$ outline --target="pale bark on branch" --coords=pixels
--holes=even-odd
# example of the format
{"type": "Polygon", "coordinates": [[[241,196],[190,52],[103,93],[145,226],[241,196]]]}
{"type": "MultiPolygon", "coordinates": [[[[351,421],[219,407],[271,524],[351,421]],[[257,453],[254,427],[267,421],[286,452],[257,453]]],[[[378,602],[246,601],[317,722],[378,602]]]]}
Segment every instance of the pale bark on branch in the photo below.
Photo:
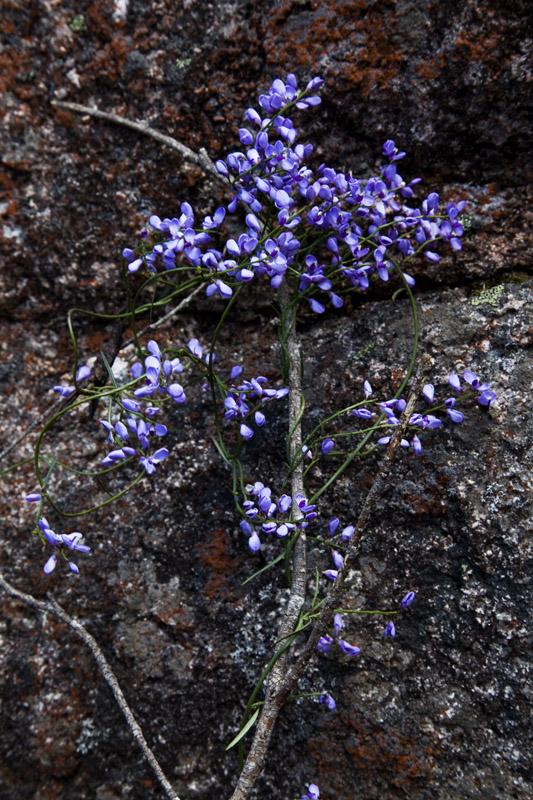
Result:
{"type": "Polygon", "coordinates": [[[106,112],[94,107],[66,101],[52,100],[51,104],[55,107],[80,114],[89,116],[129,128],[154,139],[160,143],[176,151],[187,161],[199,167],[213,178],[227,187],[227,182],[217,171],[215,165],[203,147],[197,153],[178,140],[153,128],[144,122],[137,122],[111,112],[106,112]]]}
{"type": "MultiPolygon", "coordinates": [[[[346,578],[358,555],[363,533],[367,530],[377,503],[382,494],[391,471],[395,455],[403,437],[423,385],[427,362],[423,359],[419,374],[415,381],[400,422],[392,436],[373,483],[366,497],[356,523],[356,531],[348,546],[343,565],[334,584],[328,592],[302,651],[294,662],[290,664],[288,654],[276,664],[271,675],[276,674],[276,683],[270,685],[249,754],[235,790],[230,800],[249,800],[254,783],[260,774],[265,761],[270,740],[276,720],[288,696],[295,688],[307,664],[315,653],[318,640],[332,625],[332,617],[341,600],[345,585],[346,578]]],[[[287,633],[294,629],[297,616],[292,622],[293,627],[287,633]]],[[[301,449],[301,438],[300,440],[298,454],[301,449]]],[[[282,624],[289,618],[287,614],[282,624]]]]}
{"type": "Polygon", "coordinates": [[[126,700],[117,678],[105,656],[96,640],[78,620],[72,617],[54,600],[43,601],[17,589],[6,580],[0,572],[0,586],[8,595],[45,614],[51,614],[67,624],[82,641],[87,645],[95,660],[100,673],[108,685],[126,721],[127,727],[138,744],[151,767],[162,789],[169,800],[180,800],[147,742],[142,730],[126,700]]]}
{"type": "MultiPolygon", "coordinates": [[[[297,523],[304,515],[294,503],[296,496],[304,494],[303,465],[301,457],[302,442],[301,413],[304,400],[302,385],[302,361],[300,343],[297,331],[295,310],[290,306],[290,291],[286,280],[280,289],[282,312],[285,316],[285,343],[288,366],[289,400],[289,463],[294,466],[291,473],[291,491],[293,499],[293,518],[297,523]]],[[[291,647],[275,663],[268,679],[265,699],[255,728],[253,740],[242,771],[230,800],[243,800],[248,797],[264,766],[271,736],[285,697],[280,691],[291,656],[291,647]]],[[[292,575],[289,596],[278,630],[277,641],[282,643],[294,630],[305,601],[307,577],[307,564],[305,528],[301,528],[294,547],[292,562],[292,575]]]]}

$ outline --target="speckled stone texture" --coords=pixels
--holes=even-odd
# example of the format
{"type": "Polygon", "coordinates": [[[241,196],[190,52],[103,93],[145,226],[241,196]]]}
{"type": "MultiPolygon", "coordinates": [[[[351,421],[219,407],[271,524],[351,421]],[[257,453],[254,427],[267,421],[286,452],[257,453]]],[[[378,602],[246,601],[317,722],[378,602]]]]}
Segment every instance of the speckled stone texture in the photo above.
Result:
{"type": "MultiPolygon", "coordinates": [[[[435,358],[437,383],[453,368],[473,367],[492,383],[500,399],[488,414],[473,408],[463,426],[435,434],[420,460],[400,456],[352,577],[346,605],[369,607],[393,606],[408,588],[418,591],[417,601],[398,623],[398,639],[383,642],[381,622],[352,621],[347,638],[363,648],[358,662],[324,657],[306,673],[303,690],[331,687],[340,708],[333,716],[310,700],[290,705],[281,716],[257,799],[295,800],[309,779],[321,785],[323,800],[494,800],[530,798],[528,733],[527,614],[531,601],[527,570],[529,402],[528,327],[527,145],[526,104],[527,2],[288,2],[130,1],[125,20],[112,18],[112,2],[3,2],[0,61],[2,229],[0,287],[0,418],[6,444],[52,403],[50,388],[70,366],[64,312],[72,304],[110,312],[120,305],[120,253],[151,212],[169,213],[185,196],[205,210],[212,205],[214,188],[194,169],[149,139],[123,129],[52,109],[51,98],[82,102],[139,119],[217,156],[233,141],[242,109],[277,71],[324,74],[328,83],[323,106],[306,120],[321,157],[361,173],[376,166],[382,140],[390,136],[411,154],[402,165],[405,176],[421,175],[444,196],[469,199],[470,224],[463,252],[417,273],[425,350],[435,358]]],[[[49,589],[70,613],[82,619],[99,640],[152,744],[183,800],[228,798],[237,772],[237,758],[223,750],[237,728],[244,700],[271,650],[285,590],[282,576],[265,575],[244,589],[240,582],[264,561],[249,554],[235,523],[227,475],[212,445],[208,402],[198,389],[187,409],[177,411],[173,453],[156,481],[87,520],[65,523],[87,531],[94,549],[78,580],[41,576],[42,550],[29,536],[30,514],[19,499],[32,487],[29,464],[2,476],[0,567],[10,581],[40,597],[49,589]]],[[[153,800],[162,796],[85,648],[64,626],[0,595],[0,800],[153,800]]],[[[407,303],[378,292],[352,301],[340,314],[303,319],[307,405],[314,415],[358,399],[364,376],[385,393],[400,382],[409,355],[410,321],[407,303]]],[[[271,309],[253,289],[221,339],[220,357],[276,377],[278,355],[271,309]]],[[[276,480],[286,421],[282,403],[246,456],[247,477],[276,480]]],[[[371,460],[347,473],[324,501],[324,512],[352,522],[378,466],[371,460]]],[[[177,341],[212,335],[219,307],[200,298],[163,333],[177,341]]],[[[57,431],[57,453],[78,458],[95,450],[95,424],[80,416],[73,437],[66,425],[57,431]]],[[[78,320],[83,354],[96,354],[114,334],[110,327],[78,320]]],[[[73,508],[98,495],[98,487],[87,479],[63,485],[63,499],[73,508]]],[[[31,455],[31,436],[1,467],[31,455]]]]}

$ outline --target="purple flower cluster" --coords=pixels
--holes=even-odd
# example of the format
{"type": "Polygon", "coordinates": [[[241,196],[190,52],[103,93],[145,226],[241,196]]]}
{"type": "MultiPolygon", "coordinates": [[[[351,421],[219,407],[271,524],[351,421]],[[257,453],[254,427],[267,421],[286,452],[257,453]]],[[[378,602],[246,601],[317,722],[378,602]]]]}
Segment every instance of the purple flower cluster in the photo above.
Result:
{"type": "MultiPolygon", "coordinates": [[[[344,544],[350,541],[355,533],[355,529],[352,524],[340,529],[341,525],[339,518],[334,517],[329,520],[327,527],[327,534],[332,540],[337,539],[344,544]]],[[[333,565],[333,567],[322,572],[322,575],[330,581],[335,581],[338,576],[339,571],[344,567],[344,558],[339,551],[332,547],[330,553],[333,565]]]]}
{"type": "MultiPolygon", "coordinates": [[[[248,440],[254,436],[254,430],[247,422],[253,422],[257,427],[262,427],[266,421],[265,415],[261,409],[267,402],[285,397],[289,391],[287,387],[276,389],[267,387],[268,379],[263,376],[258,376],[249,380],[245,380],[237,385],[230,385],[224,401],[224,417],[228,420],[240,420],[240,434],[243,439],[248,440]]],[[[239,377],[242,372],[242,368],[236,365],[230,373],[230,380],[239,377]]]]}
{"type": "MultiPolygon", "coordinates": [[[[453,250],[460,250],[463,231],[459,218],[465,203],[443,205],[437,193],[431,192],[417,205],[413,201],[417,178],[407,183],[398,172],[397,163],[404,156],[389,139],[382,148],[388,163],[377,176],[362,180],[323,164],[315,169],[308,162],[314,149],[311,144],[296,143],[298,131],[288,113],[292,109],[308,109],[320,105],[319,91],[324,81],[316,76],[301,90],[292,73],[284,81],[276,78],[267,93],[259,95],[259,108],[249,108],[245,113],[246,126],[239,129],[241,147],[216,163],[217,171],[229,181],[234,193],[228,204],[197,222],[190,204],[182,202],[179,217],[162,219],[152,215],[150,241],[143,239],[138,250],[126,249],[123,254],[132,273],[144,264],[149,271],[156,271],[160,262],[164,269],[174,269],[178,263],[202,271],[209,280],[207,294],[230,298],[234,286],[263,276],[277,290],[290,270],[297,276],[297,287],[315,313],[323,313],[328,303],[337,308],[344,304],[335,287],[342,285],[365,291],[374,277],[387,282],[391,270],[402,269],[405,261],[421,252],[429,263],[439,262],[438,242],[448,243],[453,250]],[[222,229],[225,219],[239,209],[246,220],[243,231],[228,238],[222,229]]],[[[404,272],[408,284],[414,280],[404,272]]]]}
{"type": "MultiPolygon", "coordinates": [[[[496,394],[490,389],[490,385],[481,381],[476,374],[467,369],[463,375],[466,386],[463,386],[457,373],[451,373],[448,377],[448,383],[455,394],[441,401],[437,401],[435,395],[435,386],[430,382],[423,387],[421,400],[426,407],[412,414],[408,424],[408,434],[410,438],[402,438],[401,447],[411,448],[417,456],[422,452],[422,444],[419,434],[423,431],[431,431],[442,427],[446,420],[458,425],[464,421],[464,413],[456,407],[464,388],[469,390],[465,398],[477,395],[477,403],[481,406],[488,407],[496,398],[496,394]]],[[[400,418],[407,404],[404,398],[394,398],[383,402],[371,401],[376,404],[374,409],[360,405],[349,413],[369,424],[381,414],[385,415],[385,419],[378,427],[395,426],[400,423],[400,418]]],[[[365,380],[364,389],[365,396],[368,400],[374,394],[369,382],[365,380]]],[[[377,443],[381,445],[388,445],[392,436],[386,435],[378,438],[377,443]]]]}
{"type": "Polygon", "coordinates": [[[333,635],[327,634],[319,638],[317,645],[317,649],[321,654],[328,654],[335,641],[342,652],[349,656],[356,656],[360,654],[360,648],[347,642],[339,636],[345,625],[343,615],[337,612],[333,618],[333,635]]]}
{"type": "Polygon", "coordinates": [[[185,394],[182,385],[176,382],[174,376],[178,373],[183,372],[183,366],[178,358],[170,359],[164,357],[158,345],[153,339],[147,343],[148,356],[144,360],[144,365],[140,362],[134,363],[131,369],[132,378],[139,378],[144,374],[146,378],[146,385],[134,390],[135,398],[142,399],[159,394],[167,395],[178,404],[182,404],[186,402],[185,394]]]}
{"type": "MultiPolygon", "coordinates": [[[[43,539],[54,548],[53,552],[45,563],[43,570],[46,574],[52,573],[56,567],[59,552],[64,554],[68,550],[76,552],[85,553],[90,553],[90,548],[83,543],[83,535],[79,532],[74,532],[67,534],[56,534],[50,527],[46,519],[42,516],[38,521],[38,525],[42,534],[43,539]]],[[[69,569],[75,574],[79,574],[79,569],[75,562],[71,561],[69,556],[67,559],[69,569]]]]}
{"type": "Polygon", "coordinates": [[[139,463],[148,475],[153,474],[157,465],[168,457],[169,452],[166,447],[158,448],[149,455],[149,451],[154,447],[152,437],[160,438],[165,436],[169,431],[164,424],[147,421],[142,417],[127,416],[123,419],[118,420],[114,425],[106,420],[99,420],[108,433],[108,442],[114,446],[101,462],[104,467],[109,467],[133,457],[138,457],[139,463]]]}
{"type": "Polygon", "coordinates": [[[257,552],[262,547],[259,532],[269,535],[275,535],[280,538],[284,538],[297,528],[304,528],[317,516],[316,506],[308,504],[306,498],[302,495],[298,495],[293,498],[285,494],[276,499],[272,497],[272,490],[259,481],[251,485],[246,485],[247,496],[255,498],[243,501],[243,510],[247,519],[243,519],[240,524],[240,528],[248,538],[248,546],[252,552],[257,552]],[[291,516],[291,510],[299,512],[291,516]]]}
{"type": "MultiPolygon", "coordinates": [[[[179,405],[186,403],[186,396],[182,385],[176,381],[176,375],[182,373],[184,368],[179,358],[167,357],[154,340],[147,342],[147,354],[143,361],[135,362],[131,368],[131,377],[135,382],[144,377],[145,383],[132,390],[126,388],[113,408],[108,419],[101,419],[100,422],[107,432],[107,439],[112,448],[101,462],[104,467],[111,467],[136,457],[140,465],[148,475],[152,475],[160,463],[168,457],[170,451],[165,447],[159,447],[159,440],[167,435],[168,427],[154,419],[162,412],[161,405],[170,400],[179,405]]],[[[188,345],[189,351],[197,358],[205,360],[202,347],[197,339],[191,339],[188,345]]]]}

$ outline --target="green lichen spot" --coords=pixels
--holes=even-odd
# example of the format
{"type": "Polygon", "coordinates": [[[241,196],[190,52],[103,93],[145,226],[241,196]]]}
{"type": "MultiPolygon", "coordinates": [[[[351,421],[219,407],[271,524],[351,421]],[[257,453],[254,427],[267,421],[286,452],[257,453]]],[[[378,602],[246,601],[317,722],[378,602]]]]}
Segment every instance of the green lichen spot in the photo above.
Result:
{"type": "Polygon", "coordinates": [[[503,284],[499,284],[489,288],[484,289],[473,296],[470,300],[470,305],[474,306],[485,305],[489,305],[497,308],[500,305],[501,297],[505,288],[503,284]]]}
{"type": "Polygon", "coordinates": [[[69,22],[69,26],[73,32],[78,33],[84,31],[86,27],[86,23],[85,18],[83,14],[78,14],[73,17],[69,22]]]}
{"type": "Polygon", "coordinates": [[[376,345],[375,342],[368,342],[354,354],[354,359],[362,359],[375,349],[376,345]]]}

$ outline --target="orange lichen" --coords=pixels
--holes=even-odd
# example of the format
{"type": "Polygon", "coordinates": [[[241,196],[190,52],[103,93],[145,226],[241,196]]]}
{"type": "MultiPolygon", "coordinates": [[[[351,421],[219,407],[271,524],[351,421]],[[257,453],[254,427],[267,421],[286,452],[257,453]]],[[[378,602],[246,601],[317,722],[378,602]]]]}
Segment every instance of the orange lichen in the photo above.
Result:
{"type": "Polygon", "coordinates": [[[211,572],[204,588],[204,593],[211,599],[217,596],[227,598],[234,595],[233,578],[238,567],[238,560],[230,556],[230,542],[228,534],[223,530],[215,530],[211,532],[209,540],[197,546],[197,550],[201,563],[211,572]]]}
{"type": "Polygon", "coordinates": [[[436,754],[433,747],[416,741],[394,728],[384,728],[365,718],[346,718],[344,715],[328,725],[324,733],[309,740],[308,747],[317,765],[322,781],[343,796],[344,785],[340,786],[338,776],[346,773],[344,769],[339,769],[339,765],[344,762],[347,769],[355,770],[362,784],[377,786],[381,783],[394,787],[403,792],[410,792],[415,784],[429,780],[433,772],[436,754]]]}
{"type": "Polygon", "coordinates": [[[443,54],[440,54],[433,59],[419,63],[416,68],[416,72],[423,80],[433,81],[437,79],[443,70],[446,64],[446,60],[443,54]]]}
{"type": "Polygon", "coordinates": [[[286,2],[270,17],[267,29],[266,42],[267,60],[278,63],[281,56],[286,66],[315,66],[327,54],[331,54],[333,45],[351,43],[336,67],[336,78],[340,87],[344,82],[359,86],[362,94],[366,96],[376,88],[384,89],[400,75],[406,59],[405,54],[400,51],[391,33],[394,20],[394,4],[381,4],[379,10],[369,10],[367,4],[362,0],[355,2],[338,2],[331,0],[326,3],[311,2],[312,17],[311,24],[303,28],[303,33],[291,26],[290,13],[295,7],[293,3],[286,2]]]}

